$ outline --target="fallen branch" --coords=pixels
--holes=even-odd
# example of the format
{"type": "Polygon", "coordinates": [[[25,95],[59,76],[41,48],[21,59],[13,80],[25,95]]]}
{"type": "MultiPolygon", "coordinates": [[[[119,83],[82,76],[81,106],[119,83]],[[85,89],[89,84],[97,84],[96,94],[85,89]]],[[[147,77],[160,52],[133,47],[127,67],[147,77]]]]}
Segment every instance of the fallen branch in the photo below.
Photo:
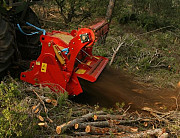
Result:
{"type": "Polygon", "coordinates": [[[115,127],[118,131],[123,132],[121,131],[130,132],[137,132],[138,130],[138,128],[136,127],[127,126],[121,125],[116,125],[115,127]]]}
{"type": "MultiPolygon", "coordinates": [[[[50,102],[55,106],[53,103],[53,102],[54,101],[49,98],[42,96],[38,95],[38,94],[33,88],[32,90],[36,95],[40,101],[41,104],[43,105],[46,116],[46,117],[51,124],[53,121],[53,120],[49,118],[48,114],[48,110],[45,105],[44,101],[48,103],[50,103],[50,102]]],[[[58,102],[55,100],[53,100],[57,102],[56,103],[58,102]]],[[[40,121],[42,119],[41,117],[40,121]]],[[[57,107],[57,104],[56,105],[57,107]]]]}
{"type": "Polygon", "coordinates": [[[89,136],[91,135],[86,132],[74,132],[75,135],[80,136],[89,136]]]}
{"type": "Polygon", "coordinates": [[[63,132],[68,128],[75,126],[74,125],[79,123],[90,119],[90,117],[91,119],[94,114],[99,114],[103,113],[103,111],[99,111],[95,113],[91,113],[81,116],[83,117],[77,118],[61,125],[56,127],[56,130],[57,134],[61,134],[63,132]]]}
{"type": "Polygon", "coordinates": [[[44,110],[47,115],[48,110],[45,105],[45,104],[41,98],[35,90],[32,90],[36,95],[40,101],[43,106],[44,106],[44,110]]]}
{"type": "Polygon", "coordinates": [[[114,128],[102,128],[91,126],[87,126],[85,130],[85,132],[92,134],[97,134],[101,135],[105,134],[116,133],[118,132],[118,130],[114,128]]]}
{"type": "Polygon", "coordinates": [[[142,110],[150,112],[151,115],[155,117],[160,121],[162,121],[166,123],[170,123],[168,122],[170,121],[164,118],[157,114],[165,115],[169,115],[171,113],[163,113],[152,109],[148,107],[143,107],[142,110]]]}
{"type": "Polygon", "coordinates": [[[122,45],[124,44],[127,37],[127,36],[121,41],[123,42],[118,42],[118,46],[115,51],[113,48],[113,52],[114,52],[112,56],[111,60],[109,64],[111,66],[117,53],[122,45]]]}
{"type": "MultiPolygon", "coordinates": [[[[162,137],[165,132],[165,129],[149,129],[151,130],[143,131],[142,131],[138,133],[133,133],[121,135],[120,137],[127,138],[131,138],[146,137],[153,136],[161,138],[161,135],[162,137]]],[[[167,137],[167,132],[166,135],[167,137]]]]}
{"type": "MultiPolygon", "coordinates": [[[[98,135],[95,134],[91,135],[90,133],[84,132],[75,132],[73,133],[77,136],[76,137],[80,136],[79,137],[83,136],[81,137],[86,138],[90,138],[91,137],[95,138],[98,137],[96,138],[105,137],[109,137],[109,134],[104,134],[100,135],[96,134],[98,135]]],[[[121,133],[111,133],[114,135],[119,135],[123,133],[121,133]]]]}
{"type": "Polygon", "coordinates": [[[109,119],[116,120],[120,120],[124,118],[126,116],[124,115],[112,115],[108,114],[106,115],[94,115],[93,119],[96,121],[97,120],[111,120],[109,119]]]}
{"type": "Polygon", "coordinates": [[[39,97],[43,100],[43,101],[47,103],[51,103],[52,101],[50,98],[42,96],[39,97]]]}
{"type": "Polygon", "coordinates": [[[132,120],[112,120],[102,121],[94,122],[78,123],[74,125],[74,128],[77,129],[82,129],[87,127],[85,126],[91,125],[89,126],[102,127],[111,127],[116,125],[125,124],[129,124],[136,123],[140,121],[142,121],[147,122],[148,120],[148,122],[152,120],[147,119],[143,119],[139,118],[140,119],[132,120]]]}
{"type": "Polygon", "coordinates": [[[158,115],[152,112],[149,113],[158,119],[158,120],[164,122],[168,124],[169,122],[170,121],[166,119],[161,117],[158,115]]]}
{"type": "Polygon", "coordinates": [[[48,127],[47,122],[42,122],[37,124],[40,126],[43,127],[48,127]]]}
{"type": "Polygon", "coordinates": [[[166,113],[164,113],[160,112],[148,107],[143,107],[142,110],[150,112],[153,112],[157,114],[167,115],[171,113],[170,112],[166,113]]]}
{"type": "Polygon", "coordinates": [[[32,109],[33,114],[34,113],[38,113],[40,111],[39,106],[40,108],[40,103],[38,103],[38,104],[33,106],[32,109]]]}
{"type": "Polygon", "coordinates": [[[35,116],[42,122],[44,121],[44,118],[40,115],[35,116]]]}
{"type": "Polygon", "coordinates": [[[114,120],[107,120],[107,121],[93,122],[82,123],[76,124],[75,123],[75,127],[74,125],[75,129],[82,129],[87,127],[88,126],[103,127],[111,127],[120,123],[120,121],[114,120]]]}

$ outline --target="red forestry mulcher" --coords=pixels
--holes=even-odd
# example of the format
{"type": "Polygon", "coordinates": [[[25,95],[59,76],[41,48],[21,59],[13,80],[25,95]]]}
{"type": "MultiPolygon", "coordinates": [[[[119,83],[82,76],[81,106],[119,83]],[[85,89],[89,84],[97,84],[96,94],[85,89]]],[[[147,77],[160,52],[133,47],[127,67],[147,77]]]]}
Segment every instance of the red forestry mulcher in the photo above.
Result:
{"type": "Polygon", "coordinates": [[[64,32],[58,31],[53,31],[50,33],[45,33],[40,37],[40,41],[42,44],[42,48],[40,56],[36,60],[31,62],[29,71],[22,72],[20,76],[21,80],[25,81],[34,85],[38,85],[47,86],[56,92],[62,92],[67,91],[71,95],[77,95],[81,93],[82,89],[78,79],[78,77],[92,82],[96,81],[96,80],[108,62],[107,58],[100,56],[94,56],[92,53],[93,46],[95,42],[107,35],[109,27],[109,23],[105,20],[104,20],[96,24],[87,28],[81,28],[77,30],[72,30],[71,33],[64,32]]]}

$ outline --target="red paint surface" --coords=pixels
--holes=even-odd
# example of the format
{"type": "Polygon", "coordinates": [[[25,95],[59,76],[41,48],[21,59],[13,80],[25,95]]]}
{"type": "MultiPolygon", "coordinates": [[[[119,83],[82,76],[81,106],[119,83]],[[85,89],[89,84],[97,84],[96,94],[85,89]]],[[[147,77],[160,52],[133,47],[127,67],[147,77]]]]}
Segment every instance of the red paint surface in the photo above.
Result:
{"type": "Polygon", "coordinates": [[[82,93],[82,89],[78,79],[78,77],[82,78],[91,82],[95,82],[98,77],[108,62],[107,58],[99,56],[92,56],[92,49],[96,39],[102,35],[103,35],[102,31],[107,32],[107,23],[104,21],[95,25],[93,29],[83,28],[78,30],[74,30],[70,33],[58,31],[54,31],[41,36],[40,39],[42,46],[41,54],[36,61],[32,61],[30,65],[30,69],[25,72],[22,72],[20,76],[21,80],[25,81],[34,85],[39,85],[46,86],[50,87],[53,91],[58,92],[62,92],[67,91],[71,95],[77,95],[82,93]],[[66,56],[65,52],[61,52],[62,55],[65,61],[65,64],[61,64],[58,60],[56,56],[55,52],[53,48],[54,45],[69,49],[69,52],[66,56]],[[67,45],[62,39],[52,36],[55,34],[62,34],[69,35],[73,37],[67,45]],[[89,41],[83,43],[79,35],[87,33],[89,37],[89,41]],[[78,69],[82,69],[86,70],[84,74],[79,74],[75,73],[78,69]],[[48,65],[47,66],[44,71],[41,70],[43,65],[44,64],[48,65]],[[97,31],[101,32],[101,34],[96,35],[97,31]],[[92,62],[88,65],[85,63],[92,62]],[[80,59],[81,63],[78,62],[80,59]]]}

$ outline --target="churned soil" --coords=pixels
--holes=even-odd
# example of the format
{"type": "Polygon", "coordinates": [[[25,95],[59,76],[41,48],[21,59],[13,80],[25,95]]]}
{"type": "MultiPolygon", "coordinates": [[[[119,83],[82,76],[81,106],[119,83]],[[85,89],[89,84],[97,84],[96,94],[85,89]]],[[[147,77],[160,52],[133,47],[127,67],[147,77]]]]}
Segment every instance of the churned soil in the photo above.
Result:
{"type": "Polygon", "coordinates": [[[126,106],[130,106],[130,110],[134,111],[135,110],[140,110],[144,107],[149,107],[155,110],[163,111],[167,111],[174,110],[180,106],[180,96],[178,96],[180,92],[180,89],[177,88],[176,90],[170,89],[161,89],[155,88],[147,84],[143,83],[139,83],[134,80],[131,76],[124,72],[120,70],[110,68],[106,68],[101,74],[96,82],[94,83],[89,82],[84,80],[80,80],[84,92],[78,96],[73,99],[77,102],[79,102],[85,104],[93,105],[97,104],[101,106],[102,107],[109,107],[107,108],[115,107],[116,102],[120,103],[124,102],[126,106]]]}

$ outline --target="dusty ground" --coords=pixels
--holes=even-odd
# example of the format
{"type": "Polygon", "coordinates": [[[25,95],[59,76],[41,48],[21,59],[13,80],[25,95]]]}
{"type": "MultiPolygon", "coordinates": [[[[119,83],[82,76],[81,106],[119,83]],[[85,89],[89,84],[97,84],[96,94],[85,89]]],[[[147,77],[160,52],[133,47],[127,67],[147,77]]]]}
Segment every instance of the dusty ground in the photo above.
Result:
{"type": "Polygon", "coordinates": [[[119,70],[114,69],[110,68],[106,68],[102,73],[101,75],[95,83],[91,83],[86,81],[81,80],[81,83],[84,90],[84,93],[76,97],[75,96],[75,101],[82,103],[87,103],[85,104],[93,105],[98,103],[100,106],[107,107],[113,107],[117,101],[118,102],[120,103],[124,102],[126,106],[130,105],[131,106],[130,110],[139,110],[143,107],[149,107],[157,110],[166,111],[173,110],[179,107],[180,105],[180,96],[178,96],[180,90],[164,89],[159,89],[150,87],[150,85],[142,84],[136,83],[138,82],[133,81],[133,77],[130,77],[125,73],[119,70]]]}
{"type": "MultiPolygon", "coordinates": [[[[154,87],[150,84],[140,83],[134,80],[133,76],[131,76],[127,73],[120,70],[115,69],[108,67],[106,67],[99,77],[97,81],[94,83],[89,82],[85,80],[80,79],[80,82],[83,88],[84,92],[72,99],[76,102],[91,105],[99,104],[102,107],[107,107],[109,108],[114,107],[117,102],[121,103],[120,104],[124,102],[126,107],[131,106],[129,110],[138,110],[140,111],[142,107],[148,107],[161,111],[165,111],[176,110],[179,106],[180,108],[180,89],[159,89],[154,87]]],[[[18,77],[19,71],[15,75],[11,73],[12,76],[18,77]]]]}

